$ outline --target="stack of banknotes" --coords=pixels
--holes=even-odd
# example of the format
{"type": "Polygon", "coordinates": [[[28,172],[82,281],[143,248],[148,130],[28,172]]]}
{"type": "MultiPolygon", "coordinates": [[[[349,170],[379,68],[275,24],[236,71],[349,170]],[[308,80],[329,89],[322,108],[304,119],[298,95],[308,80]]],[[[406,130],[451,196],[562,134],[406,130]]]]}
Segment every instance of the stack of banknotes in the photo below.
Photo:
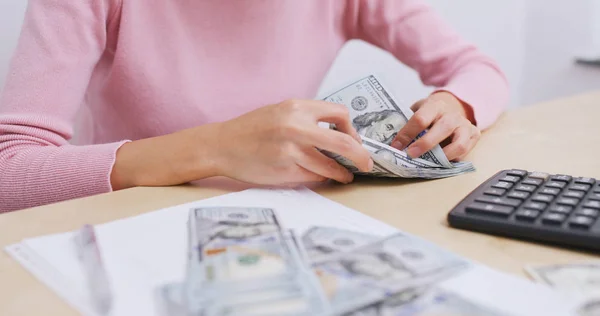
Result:
{"type": "Polygon", "coordinates": [[[165,284],[156,290],[158,305],[164,315],[222,316],[227,315],[477,315],[503,315],[438,287],[439,283],[467,270],[470,264],[453,254],[419,239],[402,234],[381,237],[330,227],[311,227],[300,238],[294,232],[283,228],[274,210],[265,208],[223,207],[207,207],[191,209],[188,225],[189,237],[186,278],[180,282],[165,284]]]}
{"type": "MultiPolygon", "coordinates": [[[[475,170],[471,162],[450,162],[439,145],[420,157],[412,159],[403,151],[398,150],[390,146],[397,133],[413,115],[412,110],[408,107],[401,105],[373,74],[343,88],[324,98],[325,101],[346,105],[349,110],[352,123],[362,139],[364,147],[369,151],[374,162],[374,167],[371,172],[363,173],[356,168],[351,161],[342,156],[328,152],[323,152],[333,158],[355,174],[383,177],[420,178],[431,179],[449,177],[475,170]]],[[[419,135],[417,139],[424,135],[425,131],[419,135]]],[[[335,128],[332,124],[331,128],[335,128]]]]}

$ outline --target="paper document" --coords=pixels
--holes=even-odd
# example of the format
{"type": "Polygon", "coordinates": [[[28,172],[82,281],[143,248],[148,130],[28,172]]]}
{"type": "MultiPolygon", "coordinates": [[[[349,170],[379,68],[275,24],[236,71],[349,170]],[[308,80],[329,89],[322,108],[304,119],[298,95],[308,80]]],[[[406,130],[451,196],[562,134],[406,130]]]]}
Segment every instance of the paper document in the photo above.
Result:
{"type": "MultiPolygon", "coordinates": [[[[188,233],[187,224],[191,209],[199,209],[199,216],[217,218],[229,211],[226,207],[251,208],[256,215],[251,224],[260,226],[267,232],[275,225],[294,231],[306,245],[307,255],[323,273],[320,277],[331,302],[338,302],[339,311],[350,308],[343,295],[355,295],[359,289],[336,287],[344,282],[361,282],[373,290],[364,293],[364,302],[373,302],[384,296],[384,301],[365,307],[358,315],[405,315],[405,309],[398,313],[398,302],[409,304],[415,311],[406,315],[428,315],[443,311],[454,311],[458,316],[467,311],[473,315],[513,315],[517,316],[542,315],[573,315],[574,305],[549,287],[496,271],[456,255],[419,237],[402,232],[393,227],[323,197],[309,190],[252,189],[164,209],[142,215],[95,226],[97,240],[113,292],[111,316],[160,315],[165,306],[158,306],[156,298],[157,290],[162,288],[164,297],[177,297],[179,288],[163,286],[177,283],[185,278],[188,253],[188,233]],[[387,270],[369,269],[384,264],[387,270]],[[278,217],[275,223],[270,210],[274,210],[278,217]],[[321,260],[337,253],[336,259],[321,260]],[[459,274],[451,271],[458,267],[462,268],[459,274]],[[353,271],[351,276],[343,271],[353,271]],[[416,282],[402,283],[409,279],[416,282]],[[354,247],[359,250],[348,253],[354,247]]],[[[8,253],[39,279],[84,315],[97,315],[86,290],[85,272],[80,266],[72,241],[73,232],[32,238],[7,247],[8,253]]],[[[213,232],[219,232],[218,236],[231,236],[241,231],[213,226],[213,232]]],[[[208,237],[201,231],[197,240],[208,237]]],[[[224,269],[220,275],[231,278],[224,269]]],[[[176,304],[170,307],[175,310],[180,307],[176,304]]]]}

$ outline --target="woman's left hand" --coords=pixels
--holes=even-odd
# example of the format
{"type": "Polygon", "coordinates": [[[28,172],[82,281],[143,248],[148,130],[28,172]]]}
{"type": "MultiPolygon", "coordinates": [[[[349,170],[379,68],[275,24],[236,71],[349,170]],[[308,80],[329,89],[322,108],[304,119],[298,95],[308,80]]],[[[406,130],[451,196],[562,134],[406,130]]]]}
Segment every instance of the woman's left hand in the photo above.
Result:
{"type": "Polygon", "coordinates": [[[404,150],[408,144],[407,154],[413,158],[418,157],[430,150],[435,146],[447,140],[450,142],[442,149],[449,160],[460,160],[473,149],[480,137],[480,130],[474,124],[473,112],[470,106],[462,102],[450,93],[442,91],[433,94],[413,105],[412,108],[415,113],[407,123],[398,133],[391,145],[397,149],[404,150]],[[425,129],[429,129],[426,134],[414,142],[410,144],[425,129]]]}

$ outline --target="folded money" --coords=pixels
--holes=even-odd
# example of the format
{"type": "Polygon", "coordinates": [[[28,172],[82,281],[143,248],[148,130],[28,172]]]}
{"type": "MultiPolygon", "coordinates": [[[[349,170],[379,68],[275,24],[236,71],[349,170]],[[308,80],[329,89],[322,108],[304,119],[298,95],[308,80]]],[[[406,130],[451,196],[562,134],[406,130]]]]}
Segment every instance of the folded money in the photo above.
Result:
{"type": "Polygon", "coordinates": [[[466,261],[442,249],[433,247],[425,242],[400,234],[396,234],[373,242],[351,251],[335,253],[326,259],[321,258],[317,263],[313,264],[313,269],[318,276],[332,309],[335,314],[347,313],[367,306],[386,299],[390,294],[397,293],[408,288],[440,282],[456,274],[468,266],[466,261]]]}
{"type": "MultiPolygon", "coordinates": [[[[305,257],[293,232],[283,230],[274,210],[265,208],[235,207],[205,207],[191,210],[188,222],[189,239],[188,244],[189,252],[186,280],[181,284],[185,310],[192,315],[318,315],[325,312],[321,310],[327,306],[318,281],[306,265],[305,257]]],[[[178,304],[172,303],[162,306],[173,306],[178,304]]],[[[167,297],[163,297],[162,301],[168,301],[167,297]]],[[[169,292],[163,289],[164,296],[169,292]]]]}
{"type": "Polygon", "coordinates": [[[206,207],[191,209],[188,224],[188,265],[184,281],[164,284],[156,290],[156,300],[163,314],[176,316],[273,315],[315,316],[336,315],[427,315],[432,313],[478,315],[499,315],[450,293],[440,290],[437,285],[470,267],[468,262],[449,252],[419,239],[399,233],[383,237],[332,227],[311,227],[299,239],[294,232],[283,228],[274,209],[245,207],[206,207]]]}
{"type": "MultiPolygon", "coordinates": [[[[433,179],[454,176],[475,170],[471,162],[452,163],[448,160],[441,147],[437,145],[432,149],[418,158],[412,159],[404,152],[389,146],[400,129],[406,124],[413,114],[410,108],[400,106],[390,93],[375,76],[371,75],[355,82],[322,99],[326,101],[345,105],[349,110],[353,125],[363,140],[363,146],[369,151],[374,162],[373,171],[364,173],[359,172],[352,162],[343,156],[334,153],[322,151],[327,155],[332,158],[352,172],[357,174],[381,177],[392,177],[433,179]]],[[[416,138],[422,137],[425,131],[416,138]]]]}

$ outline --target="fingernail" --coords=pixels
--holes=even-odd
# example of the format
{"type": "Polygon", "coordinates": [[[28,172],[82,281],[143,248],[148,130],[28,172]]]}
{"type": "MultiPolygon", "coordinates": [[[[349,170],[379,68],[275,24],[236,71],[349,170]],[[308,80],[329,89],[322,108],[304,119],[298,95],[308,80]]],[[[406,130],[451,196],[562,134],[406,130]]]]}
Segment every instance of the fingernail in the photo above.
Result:
{"type": "Polygon", "coordinates": [[[422,153],[421,154],[421,149],[417,146],[413,146],[408,148],[407,153],[409,157],[414,159],[415,158],[419,157],[422,153]]]}
{"type": "Polygon", "coordinates": [[[402,150],[403,146],[403,145],[400,141],[396,140],[395,140],[391,143],[391,147],[393,147],[399,150],[402,150]]]}
{"type": "Polygon", "coordinates": [[[371,171],[373,169],[374,163],[372,159],[369,159],[368,168],[367,172],[368,171],[371,171]]]}

